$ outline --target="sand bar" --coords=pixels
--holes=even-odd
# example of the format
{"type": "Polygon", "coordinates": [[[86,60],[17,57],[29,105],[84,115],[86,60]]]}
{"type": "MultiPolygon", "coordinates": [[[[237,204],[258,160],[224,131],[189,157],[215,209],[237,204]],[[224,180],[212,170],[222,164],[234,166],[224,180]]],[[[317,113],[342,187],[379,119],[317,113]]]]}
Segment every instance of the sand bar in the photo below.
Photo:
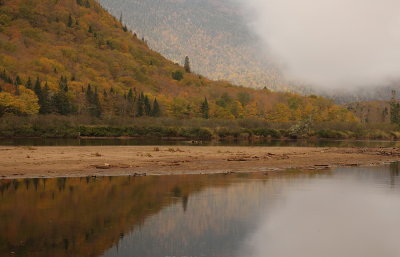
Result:
{"type": "Polygon", "coordinates": [[[259,171],[266,172],[292,168],[309,169],[326,169],[339,166],[379,165],[383,163],[400,161],[400,149],[394,148],[326,148],[304,147],[241,147],[191,146],[102,146],[52,147],[26,147],[0,146],[0,178],[68,177],[87,176],[156,175],[216,173],[243,172],[255,172],[259,171]]]}

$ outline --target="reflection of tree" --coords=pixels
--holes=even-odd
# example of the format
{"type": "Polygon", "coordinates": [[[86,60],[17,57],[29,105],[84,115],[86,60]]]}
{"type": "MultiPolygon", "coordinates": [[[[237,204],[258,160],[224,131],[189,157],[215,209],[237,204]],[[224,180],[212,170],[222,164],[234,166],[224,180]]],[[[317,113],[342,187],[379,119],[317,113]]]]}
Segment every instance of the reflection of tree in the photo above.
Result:
{"type": "Polygon", "coordinates": [[[188,199],[190,194],[209,185],[210,176],[169,176],[165,177],[150,177],[136,178],[132,177],[96,178],[73,178],[6,180],[0,181],[0,256],[7,256],[11,252],[28,255],[33,257],[60,256],[97,256],[114,245],[130,231],[133,226],[142,224],[147,217],[157,212],[165,206],[178,201],[182,201],[183,209],[187,208],[188,199]],[[26,186],[20,187],[21,183],[26,186]]]}
{"type": "Polygon", "coordinates": [[[390,163],[390,183],[394,188],[396,181],[396,177],[400,176],[399,175],[399,162],[392,162],[394,163],[390,163]]]}
{"type": "Polygon", "coordinates": [[[182,207],[184,211],[185,212],[186,212],[188,203],[189,197],[188,195],[184,195],[182,198],[182,207]]]}

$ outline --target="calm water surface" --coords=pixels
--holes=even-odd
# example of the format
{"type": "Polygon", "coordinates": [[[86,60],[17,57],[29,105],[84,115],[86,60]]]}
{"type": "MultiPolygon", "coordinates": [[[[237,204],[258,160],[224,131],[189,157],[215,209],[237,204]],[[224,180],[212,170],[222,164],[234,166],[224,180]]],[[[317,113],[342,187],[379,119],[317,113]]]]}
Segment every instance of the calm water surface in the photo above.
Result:
{"type": "Polygon", "coordinates": [[[119,256],[162,257],[170,256],[183,257],[341,257],[400,257],[400,209],[399,164],[392,164],[387,166],[368,168],[340,168],[330,171],[316,172],[288,171],[278,176],[267,176],[263,174],[203,175],[135,177],[73,178],[5,180],[0,180],[0,256],[36,256],[44,257],[73,256],[115,257],[119,256]]]}
{"type": "Polygon", "coordinates": [[[400,141],[361,140],[280,140],[261,140],[251,141],[247,140],[217,141],[219,140],[211,141],[170,140],[162,139],[141,139],[137,138],[125,139],[77,139],[43,138],[0,138],[0,145],[5,146],[120,146],[155,145],[195,145],[210,146],[258,146],[301,147],[400,147],[400,141]]]}

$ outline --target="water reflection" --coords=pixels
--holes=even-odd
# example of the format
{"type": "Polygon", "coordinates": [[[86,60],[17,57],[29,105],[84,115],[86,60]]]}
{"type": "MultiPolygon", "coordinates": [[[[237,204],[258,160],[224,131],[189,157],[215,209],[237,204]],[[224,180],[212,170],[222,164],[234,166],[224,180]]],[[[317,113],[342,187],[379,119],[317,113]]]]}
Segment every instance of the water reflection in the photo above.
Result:
{"type": "Polygon", "coordinates": [[[283,140],[261,139],[252,141],[250,140],[231,140],[221,141],[217,140],[209,141],[173,140],[150,138],[146,139],[142,138],[119,139],[115,138],[101,139],[77,139],[55,138],[0,138],[0,145],[5,146],[126,146],[149,145],[183,145],[222,146],[250,146],[293,147],[297,146],[298,147],[400,147],[400,142],[396,141],[363,140],[321,140],[317,139],[313,140],[283,140]]]}
{"type": "Polygon", "coordinates": [[[247,239],[246,244],[242,249],[241,256],[261,257],[266,256],[300,256],[315,257],[319,256],[332,257],[367,257],[380,256],[391,257],[400,256],[400,247],[397,240],[400,235],[400,226],[398,220],[400,213],[400,196],[398,190],[391,190],[398,175],[398,164],[389,166],[383,173],[380,168],[362,169],[339,169],[332,178],[307,181],[299,187],[290,187],[285,190],[283,203],[268,211],[269,215],[264,217],[259,221],[260,227],[247,239]]]}
{"type": "Polygon", "coordinates": [[[400,256],[400,247],[396,243],[400,230],[397,220],[400,214],[400,196],[398,189],[399,164],[384,167],[364,168],[341,168],[333,171],[315,172],[290,171],[278,176],[259,174],[203,175],[144,177],[125,177],[0,180],[0,256],[103,256],[107,257],[128,256],[154,257],[175,256],[237,257],[292,256],[306,257],[323,256],[363,257],[374,256],[400,256]]]}

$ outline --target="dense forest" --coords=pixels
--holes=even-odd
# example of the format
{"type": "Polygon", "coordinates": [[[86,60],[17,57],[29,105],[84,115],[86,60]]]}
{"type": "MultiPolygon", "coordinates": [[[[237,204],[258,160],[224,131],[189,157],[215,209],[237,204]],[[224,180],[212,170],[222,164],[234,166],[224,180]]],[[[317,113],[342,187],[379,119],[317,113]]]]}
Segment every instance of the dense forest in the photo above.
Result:
{"type": "MultiPolygon", "coordinates": [[[[95,0],[12,0],[8,1],[0,0],[0,120],[0,136],[141,136],[145,135],[164,136],[198,136],[202,137],[252,135],[279,137],[313,135],[324,137],[349,137],[386,138],[397,137],[394,126],[384,127],[385,134],[367,129],[361,125],[366,119],[350,106],[343,107],[335,104],[329,99],[313,95],[306,96],[284,92],[273,92],[266,87],[258,90],[236,86],[224,81],[214,81],[195,73],[191,66],[193,59],[182,55],[182,66],[168,60],[148,47],[146,39],[129,30],[122,17],[113,17],[95,0]],[[144,126],[153,128],[144,130],[136,129],[144,126]],[[349,132],[344,134],[333,131],[344,130],[349,132]],[[93,126],[103,126],[96,130],[93,126]]],[[[378,112],[389,112],[380,122],[394,121],[393,108],[397,106],[397,102],[378,112]]]]}
{"type": "MultiPolygon", "coordinates": [[[[97,117],[109,117],[120,116],[133,118],[143,116],[161,116],[183,118],[210,118],[229,119],[255,117],[279,122],[312,119],[318,121],[354,121],[354,116],[346,110],[321,97],[311,96],[307,97],[288,93],[273,93],[267,89],[257,90],[237,87],[223,81],[212,81],[197,74],[191,73],[189,69],[169,61],[147,47],[145,39],[140,39],[126,27],[123,22],[112,16],[94,0],[60,0],[32,1],[12,0],[1,2],[0,17],[0,65],[1,73],[0,114],[12,113],[22,115],[57,113],[61,115],[89,115],[97,117]]],[[[187,66],[191,62],[187,57],[187,66]]]]}

